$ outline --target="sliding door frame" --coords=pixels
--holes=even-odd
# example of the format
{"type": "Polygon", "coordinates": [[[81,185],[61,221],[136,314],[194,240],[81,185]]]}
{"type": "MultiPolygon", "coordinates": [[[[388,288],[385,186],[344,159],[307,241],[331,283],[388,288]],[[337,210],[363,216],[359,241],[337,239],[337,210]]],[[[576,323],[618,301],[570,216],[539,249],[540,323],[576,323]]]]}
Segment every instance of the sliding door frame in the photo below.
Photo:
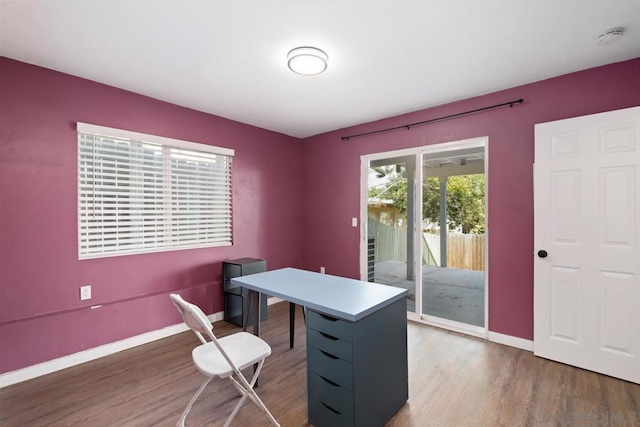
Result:
{"type": "Polygon", "coordinates": [[[488,203],[489,185],[488,173],[489,159],[489,138],[485,136],[457,141],[441,143],[406,149],[361,155],[361,170],[360,177],[361,181],[360,202],[360,270],[361,280],[366,281],[368,274],[367,253],[368,223],[367,219],[368,185],[369,162],[395,157],[415,156],[414,190],[414,218],[413,229],[414,259],[406,262],[413,262],[416,279],[414,283],[415,288],[416,312],[407,312],[407,319],[470,335],[486,338],[489,330],[489,273],[488,269],[489,261],[488,243],[489,239],[488,219],[489,215],[488,203]],[[484,328],[427,315],[422,312],[422,226],[422,219],[423,155],[427,153],[436,153],[484,146],[485,208],[484,270],[484,286],[485,290],[484,313],[484,328]],[[416,286],[419,278],[420,285],[416,286]]]}

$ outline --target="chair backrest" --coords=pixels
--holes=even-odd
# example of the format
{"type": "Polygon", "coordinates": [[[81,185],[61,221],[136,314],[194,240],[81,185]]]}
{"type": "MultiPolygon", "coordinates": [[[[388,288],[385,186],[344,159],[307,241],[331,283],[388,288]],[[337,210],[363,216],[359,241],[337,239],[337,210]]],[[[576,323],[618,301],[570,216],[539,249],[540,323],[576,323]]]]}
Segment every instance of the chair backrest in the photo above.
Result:
{"type": "Polygon", "coordinates": [[[195,332],[202,343],[207,343],[202,334],[206,334],[213,341],[217,341],[212,332],[213,325],[201,309],[197,306],[186,301],[178,294],[170,294],[170,299],[181,315],[186,325],[195,332]]]}
{"type": "Polygon", "coordinates": [[[185,323],[189,328],[193,330],[203,344],[207,343],[202,334],[206,334],[215,345],[235,373],[240,371],[229,357],[223,347],[222,347],[213,333],[213,325],[201,309],[197,305],[187,302],[178,294],[170,294],[170,299],[182,316],[185,323]]]}

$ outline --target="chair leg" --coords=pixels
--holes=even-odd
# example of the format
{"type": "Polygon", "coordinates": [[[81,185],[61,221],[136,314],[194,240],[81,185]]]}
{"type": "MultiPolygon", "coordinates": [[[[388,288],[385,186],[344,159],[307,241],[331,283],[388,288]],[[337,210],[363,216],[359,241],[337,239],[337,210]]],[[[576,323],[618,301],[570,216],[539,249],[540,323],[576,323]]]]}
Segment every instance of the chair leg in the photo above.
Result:
{"type": "Polygon", "coordinates": [[[186,418],[192,406],[195,402],[201,393],[207,385],[211,380],[213,378],[209,377],[203,382],[203,383],[198,390],[191,399],[180,418],[176,425],[179,427],[184,427],[186,418]]]}
{"type": "Polygon", "coordinates": [[[240,371],[233,373],[238,377],[238,381],[231,376],[230,379],[241,393],[242,397],[223,426],[228,427],[237,414],[240,408],[248,397],[261,409],[265,412],[273,426],[279,427],[279,425],[273,416],[255,392],[253,388],[257,380],[263,365],[264,359],[259,362],[250,383],[246,379],[240,371]]]}

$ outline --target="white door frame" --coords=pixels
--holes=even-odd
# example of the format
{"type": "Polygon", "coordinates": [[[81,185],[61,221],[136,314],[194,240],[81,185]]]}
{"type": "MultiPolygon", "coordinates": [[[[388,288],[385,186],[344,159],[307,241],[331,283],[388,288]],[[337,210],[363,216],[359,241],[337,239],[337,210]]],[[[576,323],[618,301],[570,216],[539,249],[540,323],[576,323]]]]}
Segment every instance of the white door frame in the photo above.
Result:
{"type": "MultiPolygon", "coordinates": [[[[384,159],[392,157],[416,156],[415,182],[420,184],[423,180],[423,153],[437,153],[462,149],[484,147],[485,203],[484,277],[485,299],[485,310],[484,328],[427,315],[422,313],[422,286],[416,286],[416,300],[419,314],[408,312],[407,316],[409,320],[415,321],[475,336],[486,338],[488,333],[489,307],[489,288],[488,271],[489,259],[488,242],[489,238],[488,227],[488,201],[489,187],[488,182],[489,140],[487,136],[410,148],[378,153],[366,154],[361,156],[361,164],[360,219],[361,223],[360,232],[360,270],[361,280],[367,281],[367,235],[368,165],[370,161],[384,159]]],[[[414,254],[422,251],[421,238],[421,227],[416,227],[414,223],[414,254]]],[[[414,198],[418,201],[423,200],[422,185],[415,185],[414,198]]],[[[422,218],[422,202],[414,204],[414,218],[422,218]]],[[[422,262],[416,262],[414,257],[414,269],[416,277],[422,278],[422,262]]]]}

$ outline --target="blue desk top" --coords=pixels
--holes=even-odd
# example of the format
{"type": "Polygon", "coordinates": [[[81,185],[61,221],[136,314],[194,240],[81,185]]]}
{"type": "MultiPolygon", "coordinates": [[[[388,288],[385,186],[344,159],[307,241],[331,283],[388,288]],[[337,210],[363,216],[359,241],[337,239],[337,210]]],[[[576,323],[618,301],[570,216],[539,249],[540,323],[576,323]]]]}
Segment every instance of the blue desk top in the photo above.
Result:
{"type": "Polygon", "coordinates": [[[291,268],[285,268],[266,272],[232,278],[230,282],[237,285],[283,299],[338,318],[354,322],[394,302],[407,296],[408,290],[395,287],[302,270],[291,268]]]}

